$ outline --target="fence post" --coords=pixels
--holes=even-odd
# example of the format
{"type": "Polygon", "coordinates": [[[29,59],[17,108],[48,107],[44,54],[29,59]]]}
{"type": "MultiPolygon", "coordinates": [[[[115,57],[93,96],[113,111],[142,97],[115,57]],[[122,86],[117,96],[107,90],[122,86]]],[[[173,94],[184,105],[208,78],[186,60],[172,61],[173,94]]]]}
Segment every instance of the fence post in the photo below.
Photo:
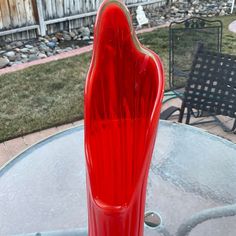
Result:
{"type": "Polygon", "coordinates": [[[39,23],[40,32],[39,32],[41,36],[45,36],[46,34],[46,25],[44,20],[43,11],[42,0],[36,0],[37,10],[38,11],[39,23]]]}
{"type": "Polygon", "coordinates": [[[231,14],[233,14],[235,2],[235,0],[232,0],[231,10],[231,14]]]}

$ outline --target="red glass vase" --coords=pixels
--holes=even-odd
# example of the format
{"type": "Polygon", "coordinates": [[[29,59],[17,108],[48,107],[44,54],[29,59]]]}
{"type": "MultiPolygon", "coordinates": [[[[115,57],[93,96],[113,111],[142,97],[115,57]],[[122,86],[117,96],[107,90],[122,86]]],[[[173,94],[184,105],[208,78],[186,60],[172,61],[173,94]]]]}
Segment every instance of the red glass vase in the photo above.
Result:
{"type": "Polygon", "coordinates": [[[92,59],[86,82],[85,95],[85,149],[87,169],[88,220],[89,236],[142,236],[143,232],[146,189],[148,173],[155,140],[164,88],[164,74],[162,64],[158,56],[151,51],[140,45],[133,29],[129,12],[123,3],[118,0],[105,0],[100,7],[96,21],[94,33],[94,47],[92,59]]]}

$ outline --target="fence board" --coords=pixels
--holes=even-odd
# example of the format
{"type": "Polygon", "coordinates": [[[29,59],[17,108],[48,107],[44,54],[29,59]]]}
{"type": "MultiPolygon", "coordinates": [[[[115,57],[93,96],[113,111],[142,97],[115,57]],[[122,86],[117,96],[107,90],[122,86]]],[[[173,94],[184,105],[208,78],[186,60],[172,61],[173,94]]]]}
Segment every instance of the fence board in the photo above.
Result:
{"type": "Polygon", "coordinates": [[[18,16],[16,1],[12,0],[8,0],[9,9],[11,22],[11,26],[14,27],[18,27],[20,24],[20,19],[18,18],[19,14],[18,16]]]}
{"type": "MultiPolygon", "coordinates": [[[[70,7],[69,0],[64,0],[64,12],[65,16],[68,16],[70,13],[70,7]]],[[[78,0],[78,1],[79,1],[80,0],[78,0]]]]}
{"type": "MultiPolygon", "coordinates": [[[[18,26],[25,25],[27,22],[27,18],[25,17],[25,13],[28,14],[30,14],[26,12],[24,4],[22,1],[23,0],[17,0],[15,1],[16,5],[16,13],[18,17],[18,23],[13,25],[15,26],[20,25],[18,26]]],[[[12,12],[11,13],[12,15],[12,12]]]]}
{"type": "Polygon", "coordinates": [[[1,3],[0,5],[0,31],[3,27],[2,15],[1,8],[1,3]]]}
{"type": "Polygon", "coordinates": [[[70,0],[70,11],[72,15],[75,14],[76,14],[75,5],[75,1],[74,0],[70,0]]]}
{"type": "Polygon", "coordinates": [[[55,1],[56,7],[57,17],[59,18],[64,16],[65,15],[64,12],[64,3],[63,5],[64,1],[62,0],[57,0],[55,1]]]}
{"type": "Polygon", "coordinates": [[[9,29],[11,25],[10,13],[8,5],[8,1],[6,0],[1,0],[1,11],[3,28],[9,29]]]}
{"type": "Polygon", "coordinates": [[[47,1],[42,1],[43,5],[44,18],[47,19],[53,19],[52,3],[52,0],[45,0],[47,1]]]}
{"type": "Polygon", "coordinates": [[[36,18],[34,13],[34,9],[32,0],[29,0],[25,1],[27,0],[24,1],[25,15],[26,17],[23,16],[26,20],[25,24],[28,25],[32,25],[36,24],[36,18]]]}
{"type": "Polygon", "coordinates": [[[53,18],[58,18],[57,13],[56,4],[56,0],[49,0],[51,1],[52,9],[53,18]]]}

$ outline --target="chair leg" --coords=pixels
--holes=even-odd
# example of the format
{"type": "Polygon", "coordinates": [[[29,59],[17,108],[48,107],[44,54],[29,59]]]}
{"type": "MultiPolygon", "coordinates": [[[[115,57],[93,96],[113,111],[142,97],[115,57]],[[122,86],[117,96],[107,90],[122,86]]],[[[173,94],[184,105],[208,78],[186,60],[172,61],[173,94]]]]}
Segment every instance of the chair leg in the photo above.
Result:
{"type": "Polygon", "coordinates": [[[190,123],[191,111],[188,107],[187,109],[187,113],[186,124],[189,124],[190,123]]]}
{"type": "Polygon", "coordinates": [[[180,113],[179,117],[178,122],[182,123],[183,119],[184,111],[185,111],[185,107],[186,107],[184,102],[182,102],[181,109],[180,108],[180,113]]]}

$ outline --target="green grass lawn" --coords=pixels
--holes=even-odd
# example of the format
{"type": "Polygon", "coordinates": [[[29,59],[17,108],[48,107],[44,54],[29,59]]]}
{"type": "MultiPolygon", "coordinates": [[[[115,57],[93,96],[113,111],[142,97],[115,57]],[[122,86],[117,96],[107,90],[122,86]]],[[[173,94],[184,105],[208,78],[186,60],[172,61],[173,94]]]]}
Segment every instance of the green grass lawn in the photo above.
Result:
{"type": "Polygon", "coordinates": [[[31,67],[21,71],[4,75],[0,77],[0,119],[1,123],[0,130],[0,141],[35,131],[62,124],[67,123],[83,118],[83,107],[84,83],[91,56],[89,52],[80,56],[31,67]]]}
{"type": "MultiPolygon", "coordinates": [[[[0,76],[0,142],[8,139],[39,130],[74,121],[83,118],[83,96],[84,84],[86,75],[91,57],[90,53],[45,64],[36,66],[17,72],[0,76]]],[[[166,74],[168,77],[168,28],[163,28],[152,32],[139,35],[140,41],[149,48],[158,53],[163,60],[166,74]]],[[[236,19],[236,15],[232,16],[219,18],[224,22],[223,51],[232,54],[236,54],[236,35],[228,31],[228,24],[236,19]]]]}

